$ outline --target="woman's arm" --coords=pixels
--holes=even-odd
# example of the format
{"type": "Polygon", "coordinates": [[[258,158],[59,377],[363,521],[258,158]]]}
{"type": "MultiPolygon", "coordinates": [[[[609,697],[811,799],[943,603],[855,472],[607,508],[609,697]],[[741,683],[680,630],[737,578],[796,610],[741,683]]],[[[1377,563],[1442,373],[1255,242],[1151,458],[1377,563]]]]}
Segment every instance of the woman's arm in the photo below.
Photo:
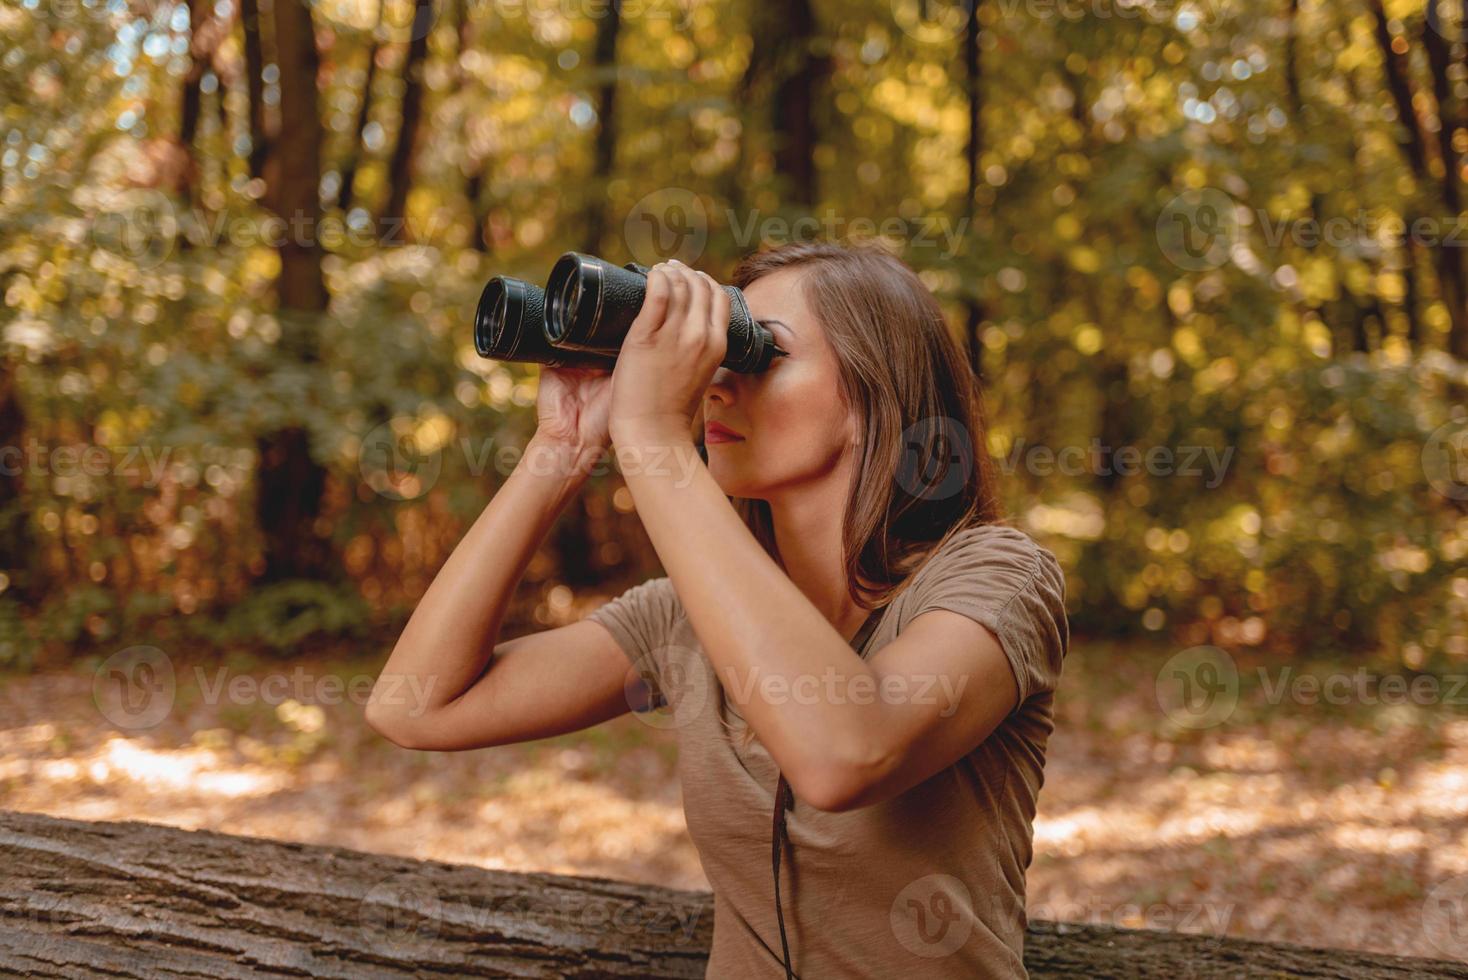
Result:
{"type": "Polygon", "coordinates": [[[583,622],[495,645],[507,607],[529,561],[562,508],[582,487],[586,476],[574,449],[532,439],[519,463],[439,571],[413,613],[375,685],[364,714],[369,726],[404,747],[442,750],[475,747],[539,737],[591,724],[628,708],[621,694],[623,676],[630,665],[604,626],[583,622]]]}
{"type": "MultiPolygon", "coordinates": [[[[624,476],[646,529],[720,681],[788,779],[797,797],[821,809],[848,809],[885,799],[945,768],[982,741],[1016,705],[1017,686],[997,638],[984,626],[942,609],[922,615],[869,662],[863,660],[767,554],[745,526],[705,466],[698,465],[689,481],[676,467],[624,467],[624,476]],[[934,684],[917,694],[928,676],[934,684]]],[[[727,296],[688,270],[659,266],[650,277],[648,297],[624,344],[614,376],[611,431],[620,458],[659,453],[694,454],[688,423],[726,346],[727,296]]]]}
{"type": "Polygon", "coordinates": [[[564,505],[582,488],[591,465],[609,441],[607,426],[610,374],[594,369],[542,369],[537,400],[538,429],[515,468],[447,560],[416,607],[376,683],[366,710],[366,720],[378,732],[404,747],[443,750],[465,749],[539,738],[584,727],[629,710],[622,685],[632,667],[608,630],[598,623],[582,622],[496,644],[508,604],[528,563],[564,505]]]}
{"type": "MultiPolygon", "coordinates": [[[[869,660],[863,660],[752,537],[706,467],[698,465],[691,482],[656,467],[628,468],[624,475],[644,524],[721,684],[786,775],[797,798],[820,809],[838,811],[874,804],[904,791],[954,763],[986,738],[1017,705],[1018,687],[999,639],[985,626],[947,609],[924,612],[869,660]]],[[[618,430],[618,450],[695,452],[685,430],[631,427],[618,430]]]]}

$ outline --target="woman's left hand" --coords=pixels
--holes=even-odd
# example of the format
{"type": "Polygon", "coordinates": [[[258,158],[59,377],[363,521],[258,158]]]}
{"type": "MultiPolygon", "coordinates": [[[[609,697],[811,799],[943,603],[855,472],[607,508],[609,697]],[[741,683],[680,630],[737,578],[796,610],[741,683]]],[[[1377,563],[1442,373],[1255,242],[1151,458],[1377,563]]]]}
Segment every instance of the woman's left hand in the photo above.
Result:
{"type": "Polygon", "coordinates": [[[713,375],[726,355],[730,305],[728,294],[712,278],[673,259],[651,268],[644,302],[621,347],[613,372],[609,430],[614,443],[652,438],[663,441],[685,438],[692,441],[691,424],[713,375]]]}

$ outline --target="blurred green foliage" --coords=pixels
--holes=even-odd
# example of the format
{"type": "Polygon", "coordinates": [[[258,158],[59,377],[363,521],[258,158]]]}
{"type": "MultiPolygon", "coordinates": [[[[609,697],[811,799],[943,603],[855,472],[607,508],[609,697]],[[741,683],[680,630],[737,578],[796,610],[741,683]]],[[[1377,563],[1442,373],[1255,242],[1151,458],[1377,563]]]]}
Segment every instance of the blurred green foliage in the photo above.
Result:
{"type": "MultiPolygon", "coordinates": [[[[542,279],[559,252],[584,246],[588,215],[606,217],[602,254],[645,262],[674,252],[715,274],[806,217],[806,232],[859,236],[867,220],[925,277],[962,333],[971,314],[1009,510],[1066,563],[1074,628],[1095,633],[1169,632],[1177,642],[1365,652],[1419,669],[1468,660],[1468,513],[1423,464],[1446,428],[1464,421],[1465,369],[1443,247],[1392,230],[1422,216],[1450,231],[1461,219],[1441,190],[1458,179],[1468,141],[1465,45],[1449,44],[1447,71],[1431,60],[1432,27],[1421,1],[1389,4],[1386,28],[1405,59],[1420,147],[1403,124],[1370,4],[1086,4],[1077,18],[1053,4],[979,3],[978,150],[970,189],[963,9],[876,2],[813,5],[811,127],[817,198],[802,202],[783,168],[774,91],[747,87],[752,55],[774,43],[784,12],[745,2],[649,3],[623,13],[614,66],[595,64],[599,6],[437,4],[420,68],[422,115],[403,223],[383,214],[407,81],[412,5],[321,0],[315,7],[324,227],[345,232],[321,250],[330,309],[317,315],[280,308],[268,205],[272,171],[254,175],[245,43],[236,0],[186,4],[0,0],[0,393],[15,393],[0,439],[24,465],[0,497],[0,664],[153,638],[292,651],[311,641],[384,642],[506,472],[495,453],[523,443],[533,424],[535,368],[479,360],[468,333],[474,301],[489,274],[542,279]],[[331,543],[342,581],[259,584],[262,542],[253,503],[258,438],[299,425],[328,480],[316,532],[331,543]],[[1097,454],[1074,473],[1026,462],[1030,448],[1092,447],[1168,448],[1172,472],[1115,475],[1097,454]],[[219,31],[201,76],[195,138],[180,145],[181,94],[205,19],[219,31]],[[383,430],[433,470],[384,484],[363,447],[383,430]],[[599,89],[611,80],[619,91],[609,167],[598,171],[599,89]],[[1334,218],[1345,233],[1321,241],[1310,229],[1334,218]],[[337,207],[346,170],[356,169],[348,211],[337,207]],[[1228,226],[1196,249],[1209,220],[1228,226]]],[[[574,615],[574,581],[626,582],[656,570],[624,489],[602,477],[531,568],[519,622],[546,625],[574,615]]],[[[263,119],[273,129],[281,92],[266,64],[263,119]]]]}

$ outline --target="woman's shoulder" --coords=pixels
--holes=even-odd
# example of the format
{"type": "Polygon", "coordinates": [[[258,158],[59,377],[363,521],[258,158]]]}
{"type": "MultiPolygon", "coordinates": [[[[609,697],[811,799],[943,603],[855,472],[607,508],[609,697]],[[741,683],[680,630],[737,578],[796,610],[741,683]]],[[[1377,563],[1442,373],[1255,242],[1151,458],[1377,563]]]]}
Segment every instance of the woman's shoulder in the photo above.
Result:
{"type": "Polygon", "coordinates": [[[1054,553],[1025,531],[1009,524],[992,522],[967,526],[955,532],[935,550],[918,570],[912,581],[913,591],[920,593],[939,586],[954,587],[961,580],[984,584],[986,592],[1002,603],[1024,588],[1034,586],[1064,594],[1064,573],[1054,553]]]}
{"type": "Polygon", "coordinates": [[[903,618],[908,622],[930,609],[945,609],[965,614],[989,628],[1000,641],[1019,679],[1022,702],[1033,693],[1054,688],[1069,644],[1069,627],[1065,606],[1065,578],[1056,556],[1023,530],[1002,523],[970,526],[956,532],[939,547],[912,583],[903,618]]]}
{"type": "Polygon", "coordinates": [[[604,622],[609,619],[629,618],[649,626],[659,626],[666,630],[684,616],[683,608],[670,578],[665,576],[651,578],[631,586],[589,614],[588,618],[604,622]]]}
{"type": "Polygon", "coordinates": [[[670,577],[664,575],[648,579],[633,588],[644,601],[656,604],[666,609],[671,613],[681,612],[682,607],[676,590],[670,577]]]}
{"type": "Polygon", "coordinates": [[[1053,553],[1027,532],[1007,523],[988,522],[966,526],[953,533],[933,554],[929,560],[930,565],[940,565],[957,558],[973,558],[998,560],[1008,558],[1034,563],[1045,562],[1058,562],[1053,553]]]}

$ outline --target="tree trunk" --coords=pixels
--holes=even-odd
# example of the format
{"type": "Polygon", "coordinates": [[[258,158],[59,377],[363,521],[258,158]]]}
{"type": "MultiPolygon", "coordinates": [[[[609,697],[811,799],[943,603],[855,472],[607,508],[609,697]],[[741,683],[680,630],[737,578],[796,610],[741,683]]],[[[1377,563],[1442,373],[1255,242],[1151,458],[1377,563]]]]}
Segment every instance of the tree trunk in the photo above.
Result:
{"type": "Polygon", "coordinates": [[[244,70],[248,100],[248,125],[250,137],[249,173],[252,178],[259,178],[263,176],[264,163],[269,151],[268,137],[266,133],[263,82],[264,61],[259,8],[259,0],[241,0],[240,8],[243,38],[244,70]]]}
{"type": "MultiPolygon", "coordinates": [[[[203,103],[202,92],[202,78],[213,64],[216,52],[229,28],[215,17],[212,4],[207,0],[189,0],[190,22],[189,66],[184,76],[180,99],[179,142],[183,159],[175,192],[191,202],[197,195],[199,167],[193,148],[201,121],[203,103]]],[[[179,241],[181,246],[187,246],[186,236],[179,241]]],[[[222,107],[224,101],[221,94],[218,100],[222,107]]]]}
{"type": "Polygon", "coordinates": [[[829,58],[816,52],[818,29],[810,0],[796,0],[784,8],[782,33],[755,39],[756,44],[775,42],[778,46],[777,80],[773,97],[775,170],[787,183],[787,201],[806,209],[813,208],[818,200],[817,171],[815,159],[817,136],[814,113],[818,89],[830,69],[829,58]]]}
{"type": "MultiPolygon", "coordinates": [[[[734,158],[720,180],[724,199],[730,208],[740,213],[747,212],[751,196],[745,181],[746,164],[753,157],[750,106],[759,104],[770,69],[770,44],[763,39],[770,36],[768,27],[769,15],[759,0],[750,5],[750,17],[746,32],[752,40],[747,63],[734,93],[731,110],[739,124],[739,129],[734,158]]],[[[751,242],[735,242],[741,251],[751,248],[751,242]]]]}
{"type": "MultiPolygon", "coordinates": [[[[304,976],[341,978],[438,976],[702,978],[714,926],[711,894],[590,877],[516,873],[382,855],[132,822],[106,824],[0,811],[0,861],[8,871],[0,881],[0,973],[36,977],[104,977],[111,978],[304,976]]],[[[1468,973],[1463,963],[1251,941],[1213,936],[1031,920],[1024,959],[1032,978],[1227,978],[1277,976],[1371,980],[1462,980],[1468,973]]]]}
{"type": "MultiPolygon", "coordinates": [[[[319,181],[321,126],[317,102],[318,57],[310,11],[303,0],[274,0],[281,97],[280,142],[275,154],[277,181],[269,197],[287,227],[279,247],[280,271],[276,285],[282,332],[282,353],[307,364],[316,360],[316,318],[327,309],[328,299],[321,268],[319,181]]],[[[315,527],[323,501],[326,473],[310,455],[308,433],[298,425],[259,437],[256,516],[265,544],[264,581],[330,577],[334,570],[327,545],[315,527]]]]}
{"type": "MultiPolygon", "coordinates": [[[[981,115],[982,105],[981,86],[982,70],[980,50],[980,0],[970,0],[964,43],[965,81],[968,114],[969,136],[966,148],[967,178],[964,216],[970,228],[976,217],[975,199],[980,183],[980,159],[983,138],[981,115]]],[[[972,370],[982,385],[984,381],[983,350],[980,329],[984,319],[983,305],[976,296],[965,297],[966,318],[965,335],[972,370]]]]}
{"type": "Polygon", "coordinates": [[[1400,245],[1403,282],[1404,283],[1402,305],[1406,318],[1406,340],[1409,348],[1415,352],[1419,349],[1422,333],[1417,313],[1417,299],[1418,293],[1417,282],[1418,248],[1411,231],[1413,217],[1404,215],[1404,231],[1400,245]]]}
{"type": "Polygon", "coordinates": [[[206,0],[190,0],[190,62],[183,81],[181,98],[179,140],[181,145],[192,159],[192,147],[198,128],[202,100],[201,81],[208,59],[202,45],[208,33],[202,28],[210,14],[206,0]]]}
{"type": "Polygon", "coordinates": [[[434,13],[434,0],[415,0],[415,11],[408,51],[403,70],[404,92],[401,105],[401,122],[389,166],[389,196],[383,216],[389,222],[401,222],[401,235],[409,239],[413,238],[406,222],[406,204],[412,181],[417,136],[422,112],[424,66],[434,13]]]}
{"type": "MultiPolygon", "coordinates": [[[[1454,223],[1459,219],[1457,177],[1452,156],[1443,159],[1444,173],[1442,182],[1435,182],[1428,165],[1423,122],[1418,113],[1407,53],[1396,51],[1388,19],[1381,0],[1368,0],[1373,29],[1387,84],[1403,131],[1398,141],[1420,188],[1437,191],[1426,195],[1433,205],[1448,208],[1448,220],[1454,223]]],[[[1450,321],[1449,349],[1468,357],[1468,310],[1465,306],[1465,288],[1462,263],[1454,247],[1439,243],[1429,247],[1438,281],[1440,298],[1448,310],[1450,321]]],[[[1425,44],[1436,88],[1447,91],[1446,65],[1447,54],[1430,40],[1425,44]]],[[[1451,154],[1450,117],[1440,103],[1439,116],[1447,151],[1451,154]]],[[[1424,31],[1435,38],[1432,26],[1426,26],[1424,31]]]]}
{"type": "Polygon", "coordinates": [[[257,485],[256,520],[262,536],[265,566],[258,579],[267,583],[296,579],[318,579],[334,577],[331,549],[323,536],[316,532],[316,520],[320,516],[326,483],[326,472],[310,455],[309,433],[299,425],[257,437],[257,485]]]}
{"type": "MultiPolygon", "coordinates": [[[[471,146],[465,146],[468,156],[464,164],[465,183],[464,192],[472,224],[471,233],[471,246],[481,253],[488,253],[490,249],[485,230],[487,214],[480,204],[483,194],[484,172],[488,163],[471,146]]],[[[474,29],[469,0],[457,0],[458,38],[457,87],[461,93],[473,82],[473,77],[464,69],[464,57],[474,44],[474,29]]]]}
{"type": "Polygon", "coordinates": [[[1424,181],[1428,178],[1425,145],[1421,123],[1414,104],[1408,59],[1393,49],[1393,37],[1381,0],[1368,0],[1367,6],[1371,13],[1373,32],[1382,61],[1387,86],[1394,103],[1402,130],[1399,140],[1410,167],[1419,180],[1424,181]]]}
{"type": "Polygon", "coordinates": [[[597,93],[598,126],[594,151],[593,173],[586,185],[588,197],[583,217],[584,227],[582,251],[599,255],[605,228],[605,207],[606,187],[613,171],[617,138],[616,102],[618,65],[617,46],[621,22],[621,0],[611,0],[598,20],[593,59],[594,74],[599,78],[597,93]]]}
{"type": "MultiPolygon", "coordinates": [[[[1455,107],[1457,101],[1452,93],[1452,83],[1449,76],[1453,72],[1449,47],[1445,39],[1429,23],[1422,32],[1438,117],[1438,148],[1443,170],[1440,185],[1440,194],[1449,227],[1455,228],[1462,212],[1459,155],[1453,147],[1455,107]]],[[[1452,244],[1438,247],[1438,265],[1444,302],[1449,305],[1451,328],[1448,349],[1461,356],[1468,351],[1468,291],[1461,252],[1454,239],[1452,244]]],[[[1449,16],[1442,0],[1428,0],[1439,19],[1449,16]]]]}
{"type": "Polygon", "coordinates": [[[1285,20],[1283,65],[1286,85],[1286,91],[1292,115],[1297,120],[1301,119],[1304,105],[1300,81],[1297,50],[1299,34],[1299,0],[1287,0],[1286,22],[1285,20]]]}
{"type": "Polygon", "coordinates": [[[483,192],[483,168],[485,164],[481,162],[476,170],[466,182],[465,194],[469,204],[473,227],[471,231],[471,243],[473,248],[483,253],[490,253],[490,244],[485,232],[485,224],[488,218],[487,211],[480,205],[483,192]]]}
{"type": "MultiPolygon", "coordinates": [[[[1402,247],[1396,260],[1401,264],[1404,286],[1401,308],[1406,319],[1406,340],[1414,351],[1418,350],[1422,335],[1417,308],[1418,288],[1416,276],[1417,255],[1412,233],[1414,222],[1410,206],[1403,216],[1404,230],[1402,247]]],[[[1352,160],[1351,175],[1351,188],[1359,199],[1365,190],[1359,169],[1353,163],[1361,158],[1360,142],[1354,134],[1349,134],[1347,159],[1352,160]]],[[[1350,104],[1365,104],[1366,96],[1355,69],[1343,72],[1350,104]]],[[[1323,194],[1317,192],[1313,197],[1312,212],[1324,228],[1324,208],[1319,203],[1325,199],[1323,194]]],[[[1343,16],[1339,24],[1340,30],[1349,31],[1349,17],[1343,16]]]]}
{"type": "Polygon", "coordinates": [[[18,598],[22,605],[32,609],[37,608],[44,596],[43,567],[25,499],[25,475],[30,463],[26,456],[25,419],[19,396],[19,380],[14,366],[0,359],[0,555],[5,556],[0,568],[11,580],[3,594],[18,598]]]}
{"type": "Polygon", "coordinates": [[[337,201],[337,205],[344,213],[351,208],[354,180],[361,158],[365,151],[363,134],[369,122],[371,106],[371,95],[376,74],[377,62],[380,48],[374,34],[374,42],[369,46],[366,70],[359,109],[353,132],[354,138],[342,169],[337,201]]]}

